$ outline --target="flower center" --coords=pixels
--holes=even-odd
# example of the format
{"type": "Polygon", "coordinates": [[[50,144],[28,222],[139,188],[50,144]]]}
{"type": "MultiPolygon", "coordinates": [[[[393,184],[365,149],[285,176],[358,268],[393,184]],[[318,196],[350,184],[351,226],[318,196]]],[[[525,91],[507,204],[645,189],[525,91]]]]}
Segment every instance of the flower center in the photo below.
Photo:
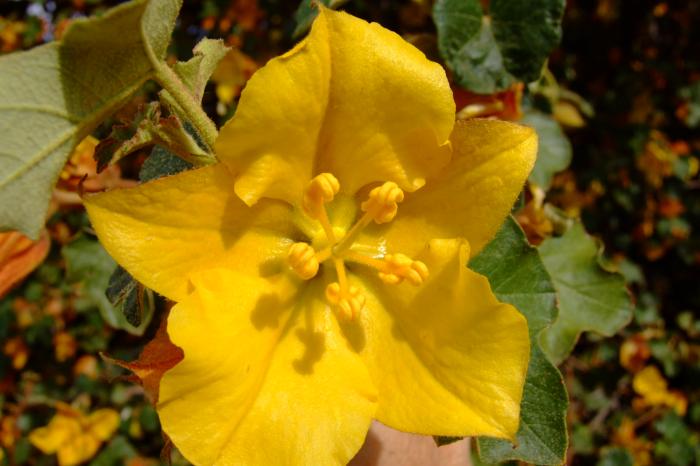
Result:
{"type": "Polygon", "coordinates": [[[344,233],[332,227],[325,205],[332,201],[339,191],[340,185],[337,179],[330,173],[322,173],[311,180],[304,193],[302,207],[305,213],[320,224],[326,237],[322,248],[314,249],[311,244],[303,242],[294,243],[288,250],[287,260],[291,269],[303,280],[309,280],[316,276],[321,263],[328,262],[332,264],[338,279],[326,287],[326,298],[342,317],[351,320],[355,318],[365,305],[365,298],[357,287],[349,284],[345,267],[346,261],[363,265],[375,269],[383,282],[392,285],[398,284],[405,280],[414,285],[421,285],[428,276],[429,272],[425,264],[402,254],[385,254],[379,257],[367,255],[351,249],[359,233],[372,222],[379,224],[391,222],[397,214],[398,206],[404,199],[404,192],[393,182],[387,182],[371,190],[366,201],[362,202],[360,208],[363,214],[349,230],[344,233]]]}

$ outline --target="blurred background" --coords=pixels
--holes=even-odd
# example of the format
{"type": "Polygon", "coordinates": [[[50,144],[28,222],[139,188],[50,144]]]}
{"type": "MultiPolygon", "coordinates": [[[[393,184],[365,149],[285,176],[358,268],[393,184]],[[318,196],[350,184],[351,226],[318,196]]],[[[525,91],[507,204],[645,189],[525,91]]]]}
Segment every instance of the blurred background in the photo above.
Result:
{"type": "MultiPolygon", "coordinates": [[[[605,244],[604,261],[624,274],[636,304],[633,321],[610,339],[586,332],[569,358],[560,365],[570,396],[568,464],[609,466],[700,465],[700,185],[700,1],[568,0],[564,15],[562,44],[550,55],[543,78],[532,84],[514,83],[502,92],[478,95],[454,83],[459,118],[487,116],[525,122],[537,128],[548,167],[528,188],[513,213],[534,245],[558,232],[573,218],[581,217],[587,230],[605,244]]],[[[156,85],[147,85],[140,96],[77,148],[61,174],[42,239],[33,242],[18,233],[0,233],[0,465],[56,465],[56,455],[41,453],[38,439],[67,434],[58,427],[61,413],[81,413],[81,421],[106,426],[86,463],[97,465],[156,465],[172,452],[172,464],[188,464],[176,451],[170,452],[161,435],[157,415],[133,375],[110,360],[133,361],[156,332],[168,304],[138,287],[105,295],[116,265],[96,241],[80,201],[79,190],[90,192],[136,184],[146,154],[131,155],[97,175],[93,153],[99,140],[108,136],[113,124],[132,121],[140,106],[155,97],[156,85]]],[[[220,125],[234,114],[238,97],[247,79],[270,58],[289,49],[303,32],[304,14],[292,0],[185,0],[170,53],[173,60],[190,58],[193,46],[203,37],[223,38],[233,49],[217,69],[203,99],[206,110],[220,125]]],[[[59,38],[73,19],[102,12],[118,0],[26,1],[0,0],[0,53],[13,53],[59,38]]],[[[398,32],[435,60],[441,61],[430,0],[349,0],[342,8],[398,32]]],[[[130,368],[143,377],[151,367],[144,365],[130,368]]]]}

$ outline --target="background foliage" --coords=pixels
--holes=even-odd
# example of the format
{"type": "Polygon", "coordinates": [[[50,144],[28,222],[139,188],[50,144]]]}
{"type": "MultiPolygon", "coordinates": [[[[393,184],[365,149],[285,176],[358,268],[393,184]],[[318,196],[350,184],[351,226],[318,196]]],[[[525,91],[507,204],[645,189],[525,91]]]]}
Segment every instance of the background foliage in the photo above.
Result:
{"type": "MultiPolygon", "coordinates": [[[[489,278],[500,299],[515,303],[528,318],[534,350],[526,387],[518,449],[492,439],[479,439],[475,465],[517,460],[538,464],[606,465],[700,465],[700,317],[700,299],[694,286],[700,277],[699,193],[700,119],[700,30],[700,6],[695,2],[580,0],[559,1],[395,0],[323,1],[395,30],[449,69],[460,117],[493,116],[535,126],[541,141],[539,160],[513,216],[496,239],[471,265],[489,278]],[[618,270],[622,272],[637,305],[633,309],[618,270]],[[526,295],[512,292],[513,282],[532,291],[526,295]],[[568,425],[569,448],[557,427],[568,425]]],[[[54,465],[56,457],[43,455],[29,441],[30,432],[49,423],[60,400],[87,412],[108,406],[120,413],[121,425],[90,463],[97,465],[157,465],[164,445],[157,416],[140,387],[123,370],[99,357],[102,353],[121,360],[134,360],[148,338],[154,335],[167,304],[118,271],[92,235],[77,192],[125,186],[187,168],[188,164],[160,149],[138,151],[97,175],[93,156],[98,139],[84,142],[70,157],[51,196],[47,226],[36,243],[12,233],[0,236],[0,381],[0,464],[54,465]]],[[[221,124],[235,113],[236,100],[247,78],[268,59],[288,49],[307,30],[315,11],[296,2],[277,0],[186,0],[168,54],[170,62],[190,59],[194,45],[203,37],[221,38],[235,49],[220,62],[202,95],[204,108],[221,124]]],[[[120,2],[113,0],[43,1],[0,2],[0,52],[9,53],[61,38],[72,18],[100,13],[120,2]]],[[[100,140],[130,140],[144,117],[143,104],[155,96],[156,86],[148,83],[116,116],[92,132],[100,140]]],[[[187,464],[176,452],[171,452],[174,464],[187,464]]],[[[76,64],[75,75],[90,74],[76,64]]]]}

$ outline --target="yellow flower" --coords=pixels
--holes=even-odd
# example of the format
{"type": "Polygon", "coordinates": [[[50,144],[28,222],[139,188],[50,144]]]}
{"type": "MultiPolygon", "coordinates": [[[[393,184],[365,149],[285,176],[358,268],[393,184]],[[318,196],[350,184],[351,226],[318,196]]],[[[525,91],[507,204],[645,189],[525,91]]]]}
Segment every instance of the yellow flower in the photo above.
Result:
{"type": "Polygon", "coordinates": [[[67,406],[60,406],[59,410],[47,426],[36,429],[30,433],[29,439],[32,444],[46,454],[57,453],[59,466],[67,466],[79,464],[92,458],[97,452],[102,442],[110,438],[119,425],[119,414],[111,409],[99,409],[88,415],[79,412],[67,406]]]}
{"type": "Polygon", "coordinates": [[[533,130],[502,121],[474,120],[455,123],[455,107],[444,70],[391,31],[348,15],[322,9],[308,37],[291,51],[265,65],[248,81],[235,116],[221,131],[215,149],[222,163],[157,180],[139,187],[92,196],[85,202],[96,232],[107,249],[137,280],[178,303],[171,311],[167,328],[173,342],[184,350],[184,359],[162,377],[157,408],[164,429],[182,453],[195,464],[323,465],[347,463],[361,446],[373,418],[395,429],[427,435],[469,436],[476,435],[513,439],[518,428],[520,400],[530,354],[526,319],[512,306],[497,302],[486,279],[468,269],[465,263],[493,237],[509,211],[534,163],[537,141],[533,130]]]}
{"type": "Polygon", "coordinates": [[[635,375],[633,379],[633,388],[635,392],[641,396],[640,403],[644,406],[666,406],[673,409],[681,416],[685,415],[687,408],[687,399],[681,392],[673,390],[668,390],[668,384],[659,370],[654,366],[647,366],[635,375]]]}

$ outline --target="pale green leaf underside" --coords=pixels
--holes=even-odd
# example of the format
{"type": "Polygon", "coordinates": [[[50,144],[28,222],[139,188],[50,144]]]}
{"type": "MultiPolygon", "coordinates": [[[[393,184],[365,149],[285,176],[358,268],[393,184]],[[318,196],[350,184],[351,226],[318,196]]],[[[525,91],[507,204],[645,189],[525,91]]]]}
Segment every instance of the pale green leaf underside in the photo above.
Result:
{"type": "Polygon", "coordinates": [[[149,322],[150,316],[142,320],[141,324],[137,326],[131,325],[120,311],[112,305],[105,293],[112,275],[117,265],[98,241],[83,237],[79,238],[63,247],[61,253],[66,262],[68,283],[80,283],[80,290],[79,295],[87,299],[91,306],[96,306],[102,317],[108,325],[114,328],[121,329],[138,336],[143,335],[149,322]]]}
{"type": "MultiPolygon", "coordinates": [[[[193,50],[193,57],[185,62],[177,62],[173,68],[176,73],[198,103],[202,102],[203,97],[206,85],[218,64],[230,50],[221,39],[216,40],[205,38],[198,43],[193,50]]],[[[185,121],[187,121],[187,116],[186,114],[167,90],[163,90],[160,95],[163,101],[185,121]]]]}
{"type": "Polygon", "coordinates": [[[552,178],[555,174],[567,168],[571,162],[572,156],[572,146],[558,122],[548,115],[534,110],[527,110],[521,120],[523,124],[533,127],[537,133],[539,140],[537,160],[534,168],[529,177],[529,181],[545,189],[550,186],[552,178]]]}
{"type": "Polygon", "coordinates": [[[75,21],[62,41],[41,46],[26,52],[20,52],[0,57],[0,214],[0,230],[16,229],[36,239],[43,225],[53,186],[66,159],[74,147],[108,116],[122,105],[153,75],[152,57],[163,57],[180,6],[177,0],[140,0],[114,8],[101,18],[75,21]]]}
{"type": "Polygon", "coordinates": [[[477,442],[481,459],[489,464],[512,460],[518,460],[536,464],[554,465],[563,463],[567,445],[566,422],[567,394],[560,374],[544,354],[539,345],[539,337],[556,317],[555,292],[550,278],[536,250],[528,244],[524,234],[512,218],[508,218],[496,237],[470,264],[470,268],[488,277],[493,290],[499,300],[512,304],[527,317],[531,343],[531,356],[521,406],[521,417],[519,430],[516,437],[517,447],[506,441],[480,437],[477,442]]]}
{"type": "Polygon", "coordinates": [[[555,361],[561,361],[571,352],[581,332],[592,331],[608,336],[612,336],[629,322],[633,310],[630,297],[622,275],[604,270],[599,264],[599,248],[594,239],[587,234],[580,223],[576,223],[563,237],[547,239],[539,248],[542,259],[554,283],[559,301],[559,317],[551,327],[545,331],[542,340],[543,349],[555,361]]]}

